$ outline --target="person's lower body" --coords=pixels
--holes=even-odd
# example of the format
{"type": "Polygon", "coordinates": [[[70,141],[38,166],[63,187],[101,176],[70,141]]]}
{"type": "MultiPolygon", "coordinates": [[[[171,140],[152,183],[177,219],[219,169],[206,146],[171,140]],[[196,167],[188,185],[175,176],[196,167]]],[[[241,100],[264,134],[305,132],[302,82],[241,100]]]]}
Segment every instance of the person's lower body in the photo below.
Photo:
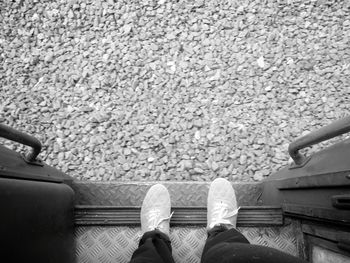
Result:
{"type": "MultiPolygon", "coordinates": [[[[304,263],[305,261],[274,249],[256,245],[251,245],[244,235],[235,229],[228,229],[224,226],[215,226],[214,228],[208,231],[208,236],[203,251],[201,261],[203,263],[233,262],[238,263],[271,263],[275,262],[292,263],[304,263]]],[[[134,253],[130,262],[133,263],[145,262],[158,263],[173,263],[171,243],[169,237],[165,234],[157,230],[153,230],[145,233],[141,239],[138,248],[134,253]]]]}
{"type": "Polygon", "coordinates": [[[208,231],[208,238],[204,247],[201,260],[202,263],[227,263],[231,262],[238,263],[280,263],[306,263],[306,261],[272,248],[256,245],[252,245],[236,228],[228,229],[224,226],[215,226],[214,228],[208,231]]]}
{"type": "MultiPolygon", "coordinates": [[[[292,263],[300,263],[305,261],[271,248],[249,244],[249,242],[240,232],[236,230],[236,225],[238,210],[236,198],[234,190],[231,185],[227,180],[218,178],[212,183],[209,190],[207,208],[207,221],[208,237],[202,255],[201,262],[206,263],[219,263],[223,262],[248,263],[271,263],[275,262],[292,263]]],[[[171,205],[169,191],[162,185],[158,184],[153,186],[147,193],[141,208],[141,227],[143,235],[139,243],[139,247],[134,253],[131,259],[131,263],[145,262],[154,263],[174,263],[169,235],[169,224],[171,216],[171,205]]]]}

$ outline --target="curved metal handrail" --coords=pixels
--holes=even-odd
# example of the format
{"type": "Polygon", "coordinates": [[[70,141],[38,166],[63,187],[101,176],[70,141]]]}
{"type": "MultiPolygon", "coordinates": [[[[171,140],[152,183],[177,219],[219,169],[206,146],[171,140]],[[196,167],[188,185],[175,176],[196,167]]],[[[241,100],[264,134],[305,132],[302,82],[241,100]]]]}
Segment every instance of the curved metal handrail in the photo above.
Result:
{"type": "Polygon", "coordinates": [[[28,154],[24,156],[24,159],[29,163],[34,163],[38,161],[37,159],[36,159],[40,152],[42,147],[41,142],[36,138],[28,134],[21,132],[6,125],[2,124],[0,124],[0,137],[6,138],[7,139],[13,141],[32,147],[32,149],[28,154]]]}
{"type": "Polygon", "coordinates": [[[294,142],[290,143],[288,150],[291,157],[294,161],[296,165],[301,166],[307,162],[308,158],[303,155],[298,151],[306,147],[308,147],[323,141],[330,139],[348,132],[350,132],[350,116],[347,116],[328,125],[310,133],[302,137],[295,140],[294,142]]]}

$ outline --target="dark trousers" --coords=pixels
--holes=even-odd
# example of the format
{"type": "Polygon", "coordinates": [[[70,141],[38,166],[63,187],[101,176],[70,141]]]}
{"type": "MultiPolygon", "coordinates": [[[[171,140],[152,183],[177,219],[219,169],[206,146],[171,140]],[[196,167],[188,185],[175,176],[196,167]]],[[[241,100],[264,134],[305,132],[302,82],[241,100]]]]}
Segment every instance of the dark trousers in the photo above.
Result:
{"type": "MultiPolygon", "coordinates": [[[[247,239],[239,232],[235,229],[228,230],[224,227],[218,225],[208,232],[208,238],[204,247],[201,260],[202,263],[220,263],[224,262],[245,263],[272,263],[276,262],[287,263],[305,263],[306,261],[295,257],[272,248],[255,245],[251,245],[247,239]]],[[[170,263],[174,262],[172,255],[171,243],[169,237],[161,232],[156,230],[144,234],[140,241],[138,249],[134,253],[130,262],[131,263],[143,262],[160,263],[170,263]]]]}

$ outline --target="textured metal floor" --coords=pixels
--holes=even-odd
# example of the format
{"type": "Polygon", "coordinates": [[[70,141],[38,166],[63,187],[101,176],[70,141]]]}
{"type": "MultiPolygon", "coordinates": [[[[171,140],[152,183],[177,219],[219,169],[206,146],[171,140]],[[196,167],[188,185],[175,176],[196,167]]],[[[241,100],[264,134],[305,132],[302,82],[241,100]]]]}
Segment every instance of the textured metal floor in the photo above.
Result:
{"type": "MultiPolygon", "coordinates": [[[[141,234],[140,228],[136,227],[132,228],[128,227],[76,227],[77,251],[77,258],[79,263],[95,263],[99,262],[108,263],[117,263],[129,262],[133,252],[137,247],[141,234]]],[[[176,262],[187,263],[191,263],[200,262],[200,258],[206,238],[206,230],[202,227],[173,227],[170,234],[173,250],[173,256],[176,262]]],[[[257,244],[272,247],[293,255],[298,256],[298,249],[297,242],[292,225],[282,227],[244,227],[238,228],[247,238],[253,244],[257,244]]]]}

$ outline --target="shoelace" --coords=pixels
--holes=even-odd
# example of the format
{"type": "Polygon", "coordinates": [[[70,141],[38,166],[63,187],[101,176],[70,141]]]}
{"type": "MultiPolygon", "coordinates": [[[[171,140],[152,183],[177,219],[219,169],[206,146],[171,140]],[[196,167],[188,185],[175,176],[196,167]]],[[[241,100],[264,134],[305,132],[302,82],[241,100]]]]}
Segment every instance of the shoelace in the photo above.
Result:
{"type": "Polygon", "coordinates": [[[162,218],[158,218],[159,214],[159,211],[157,210],[153,211],[150,211],[149,218],[149,224],[148,224],[151,228],[152,229],[157,229],[159,228],[161,223],[167,220],[170,220],[174,212],[171,213],[169,217],[162,218]]]}
{"type": "Polygon", "coordinates": [[[232,209],[227,204],[220,202],[221,203],[215,206],[215,205],[213,206],[217,208],[213,211],[212,211],[214,219],[209,226],[209,228],[212,228],[217,225],[224,224],[233,226],[232,225],[231,220],[233,216],[237,215],[240,208],[240,207],[229,212],[232,209]]]}

